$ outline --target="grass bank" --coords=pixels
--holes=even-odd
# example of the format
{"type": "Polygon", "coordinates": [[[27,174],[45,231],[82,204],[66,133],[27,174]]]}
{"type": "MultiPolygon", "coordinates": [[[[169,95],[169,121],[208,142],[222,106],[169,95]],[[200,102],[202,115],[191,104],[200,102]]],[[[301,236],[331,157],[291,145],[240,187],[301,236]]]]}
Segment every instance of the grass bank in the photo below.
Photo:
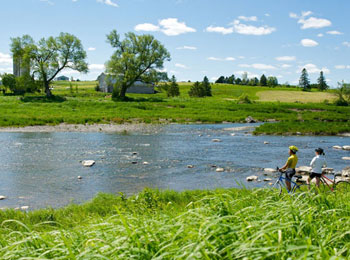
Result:
{"type": "MultiPolygon", "coordinates": [[[[209,123],[234,122],[243,122],[248,115],[260,121],[268,121],[272,119],[283,122],[278,124],[266,124],[256,130],[256,134],[280,134],[285,133],[294,134],[298,132],[305,134],[327,134],[327,135],[350,132],[349,120],[350,107],[339,107],[322,103],[311,103],[259,102],[259,93],[276,91],[280,97],[286,97],[298,94],[303,95],[301,91],[285,88],[270,88],[216,84],[212,86],[213,97],[203,98],[190,98],[187,94],[191,84],[180,84],[181,96],[176,98],[167,98],[164,92],[153,95],[145,95],[129,94],[133,101],[125,102],[113,102],[109,94],[97,92],[94,89],[96,82],[85,82],[74,83],[70,89],[68,82],[56,82],[53,92],[58,98],[50,100],[38,95],[28,95],[24,97],[12,96],[0,96],[0,127],[16,127],[36,125],[56,125],[61,123],[76,124],[112,123],[117,124],[128,122],[133,123],[160,123],[165,122],[188,123],[192,122],[209,123]],[[256,101],[251,104],[238,104],[237,99],[243,94],[248,95],[251,100],[256,101]]],[[[306,97],[314,94],[319,96],[319,92],[310,92],[306,97]]],[[[332,93],[320,93],[330,95],[332,93]]]]}
{"type": "Polygon", "coordinates": [[[188,191],[180,193],[169,191],[146,190],[139,194],[128,198],[100,193],[94,200],[83,205],[72,205],[62,209],[47,209],[27,213],[15,211],[0,211],[0,259],[7,259],[91,259],[349,259],[350,255],[350,209],[349,194],[321,194],[307,193],[297,196],[287,196],[279,197],[276,191],[268,189],[247,190],[226,189],[211,191],[188,191]]]}

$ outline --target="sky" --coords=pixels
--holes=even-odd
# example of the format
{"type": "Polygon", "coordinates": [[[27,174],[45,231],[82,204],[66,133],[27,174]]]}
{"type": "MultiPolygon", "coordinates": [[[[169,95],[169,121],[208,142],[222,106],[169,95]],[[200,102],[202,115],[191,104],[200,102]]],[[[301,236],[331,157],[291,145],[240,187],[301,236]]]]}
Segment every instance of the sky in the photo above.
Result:
{"type": "Polygon", "coordinates": [[[0,73],[12,73],[12,60],[9,46],[10,38],[29,34],[37,41],[44,37],[58,36],[60,32],[71,33],[80,39],[87,53],[90,72],[84,75],[73,71],[63,71],[63,75],[84,80],[95,80],[100,73],[104,71],[104,65],[113,54],[113,50],[106,40],[106,35],[115,28],[123,39],[125,33],[132,32],[139,34],[152,34],[167,48],[171,55],[171,62],[165,62],[164,70],[170,75],[175,75],[179,81],[190,81],[202,80],[205,75],[214,82],[220,75],[241,77],[244,72],[248,72],[248,77],[276,76],[281,83],[297,84],[302,68],[307,68],[312,83],[316,81],[322,69],[329,84],[335,88],[340,81],[350,82],[350,30],[348,19],[350,8],[350,1],[346,0],[214,0],[0,0],[0,73]]]}

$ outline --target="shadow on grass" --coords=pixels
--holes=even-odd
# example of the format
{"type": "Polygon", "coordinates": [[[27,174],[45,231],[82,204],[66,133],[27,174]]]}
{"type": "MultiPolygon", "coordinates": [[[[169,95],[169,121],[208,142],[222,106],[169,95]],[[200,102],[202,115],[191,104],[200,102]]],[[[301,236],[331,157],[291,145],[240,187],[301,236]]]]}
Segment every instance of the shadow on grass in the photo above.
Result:
{"type": "Polygon", "coordinates": [[[113,101],[118,102],[164,102],[164,100],[162,98],[156,97],[145,98],[141,97],[136,98],[130,97],[126,97],[122,98],[112,98],[113,101]]]}
{"type": "Polygon", "coordinates": [[[26,97],[22,97],[19,99],[23,102],[40,103],[61,103],[66,101],[66,99],[65,97],[57,96],[48,97],[44,96],[24,96],[26,97]]]}

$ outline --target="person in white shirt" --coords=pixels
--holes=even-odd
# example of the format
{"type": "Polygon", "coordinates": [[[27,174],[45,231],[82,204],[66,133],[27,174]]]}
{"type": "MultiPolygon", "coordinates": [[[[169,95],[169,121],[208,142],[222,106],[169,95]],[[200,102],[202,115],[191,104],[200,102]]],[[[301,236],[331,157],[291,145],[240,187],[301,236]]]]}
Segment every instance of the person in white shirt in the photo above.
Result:
{"type": "Polygon", "coordinates": [[[310,164],[310,165],[312,168],[311,173],[308,179],[307,184],[309,185],[312,179],[316,177],[316,186],[319,187],[320,183],[320,178],[322,175],[322,168],[327,166],[325,158],[325,154],[323,149],[322,148],[318,148],[316,149],[315,150],[315,155],[316,155],[312,160],[310,164]]]}

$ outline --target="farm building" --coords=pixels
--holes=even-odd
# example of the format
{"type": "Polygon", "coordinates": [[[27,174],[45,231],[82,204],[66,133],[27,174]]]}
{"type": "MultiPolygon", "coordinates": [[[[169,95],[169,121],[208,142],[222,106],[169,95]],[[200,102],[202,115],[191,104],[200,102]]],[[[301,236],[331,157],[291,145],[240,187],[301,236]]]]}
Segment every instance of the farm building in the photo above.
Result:
{"type": "MultiPolygon", "coordinates": [[[[132,86],[127,89],[127,93],[146,94],[153,94],[155,93],[154,86],[151,84],[145,83],[141,81],[136,81],[132,86]]],[[[98,77],[99,87],[100,91],[103,92],[108,93],[112,93],[113,91],[113,85],[116,81],[117,80],[112,80],[108,81],[107,79],[107,75],[103,73],[98,77]]]]}
{"type": "Polygon", "coordinates": [[[69,81],[69,78],[65,76],[58,76],[60,77],[56,77],[55,80],[58,81],[69,81]]]}

